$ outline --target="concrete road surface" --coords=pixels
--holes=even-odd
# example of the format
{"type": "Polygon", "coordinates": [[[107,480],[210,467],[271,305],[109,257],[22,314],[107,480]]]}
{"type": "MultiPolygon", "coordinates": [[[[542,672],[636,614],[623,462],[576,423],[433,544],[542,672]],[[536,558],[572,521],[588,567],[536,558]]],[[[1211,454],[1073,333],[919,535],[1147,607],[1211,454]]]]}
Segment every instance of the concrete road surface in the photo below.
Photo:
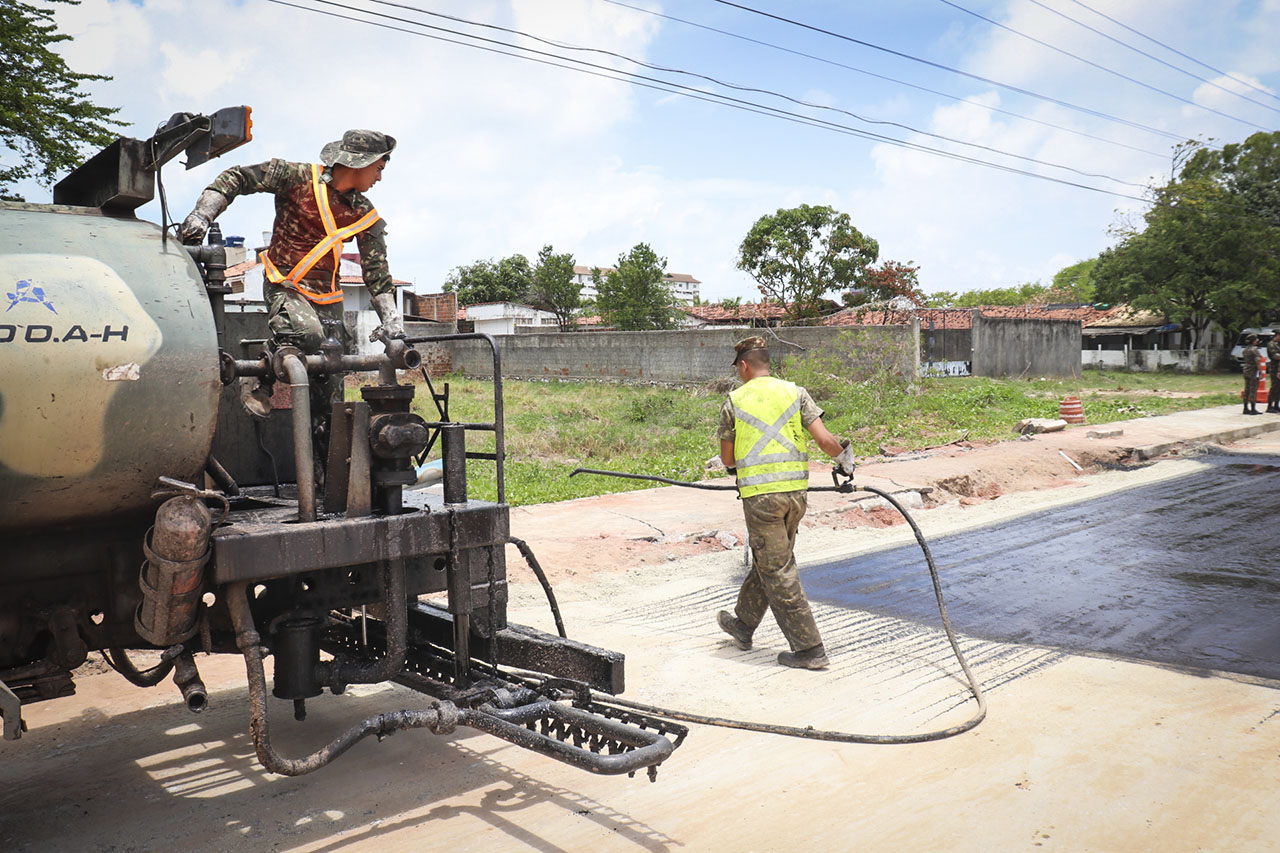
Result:
{"type": "MultiPolygon", "coordinates": [[[[138,691],[111,672],[84,676],[75,698],[29,706],[24,739],[0,746],[0,850],[467,850],[610,851],[971,850],[1273,850],[1280,846],[1280,682],[1237,668],[1159,664],[1101,651],[1075,652],[1046,633],[1016,637],[962,632],[961,644],[988,696],[989,718],[968,734],[933,743],[891,746],[833,744],[696,726],[656,780],[591,776],[480,734],[404,732],[379,743],[366,740],[328,769],[297,779],[271,776],[258,767],[247,732],[243,666],[237,659],[201,660],[211,709],[198,717],[183,710],[171,685],[138,691]]],[[[617,570],[564,572],[557,587],[570,637],[627,653],[628,699],[717,715],[864,733],[910,733],[954,725],[973,714],[974,705],[933,613],[859,608],[856,596],[816,596],[816,613],[834,661],[826,673],[787,670],[773,663],[783,638],[767,619],[751,652],[739,652],[713,625],[714,612],[732,602],[743,569],[736,547],[682,557],[675,544],[644,540],[644,559],[617,570]]],[[[1064,485],[964,506],[958,500],[916,514],[930,540],[1017,523],[1031,514],[1077,515],[1092,502],[1113,501],[1110,515],[1125,513],[1125,495],[1172,493],[1189,477],[1215,476],[1220,463],[1190,455],[1131,470],[1100,472],[1064,485]]],[[[272,706],[280,751],[307,752],[368,713],[423,704],[402,688],[351,689],[347,695],[312,701],[306,724],[292,723],[285,702],[272,706]]],[[[712,498],[664,489],[572,507],[583,530],[623,513],[643,524],[729,529],[733,515],[712,498]]],[[[879,528],[823,526],[803,530],[798,554],[805,568],[844,562],[850,574],[910,541],[905,526],[879,528]]],[[[517,513],[512,532],[553,553],[567,537],[560,506],[517,513]]],[[[999,582],[952,605],[958,623],[1000,618],[1005,588],[999,582]]],[[[550,630],[552,621],[535,583],[514,586],[510,619],[550,630]]],[[[1280,444],[1274,431],[1233,446],[1249,464],[1275,464],[1280,444]]],[[[906,465],[882,476],[910,481],[906,465]]],[[[1158,623],[1158,611],[1146,609],[1143,624],[1158,623]]]]}

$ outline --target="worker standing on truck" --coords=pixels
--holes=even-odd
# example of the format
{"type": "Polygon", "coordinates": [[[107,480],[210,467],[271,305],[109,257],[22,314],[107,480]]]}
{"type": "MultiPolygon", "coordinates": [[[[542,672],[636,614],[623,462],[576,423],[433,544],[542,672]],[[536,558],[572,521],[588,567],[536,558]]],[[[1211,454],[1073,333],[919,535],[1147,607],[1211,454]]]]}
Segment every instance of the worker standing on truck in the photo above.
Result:
{"type": "MultiPolygon", "coordinates": [[[[333,336],[348,351],[351,337],[343,320],[343,295],[339,280],[339,264],[343,242],[357,239],[364,281],[381,324],[370,339],[404,338],[404,327],[388,265],[384,221],[364,194],[380,180],[397,140],[375,130],[348,130],[340,140],[325,144],[320,154],[321,166],[274,159],[262,164],[226,169],[207,187],[178,231],[183,242],[200,242],[212,222],[240,195],[267,192],[274,194],[276,211],[269,248],[260,255],[265,275],[264,295],[268,306],[269,349],[292,345],[306,354],[319,354],[323,340],[333,336]]],[[[327,457],[332,402],[342,400],[342,375],[311,379],[312,421],[318,484],[323,483],[323,462],[327,457]]],[[[247,377],[241,380],[241,399],[247,412],[264,419],[270,414],[271,382],[247,377]]]]}
{"type": "Polygon", "coordinates": [[[723,464],[735,473],[742,501],[753,565],[739,592],[734,614],[720,610],[717,623],[744,650],[750,649],[754,631],[770,608],[791,649],[778,655],[779,664],[803,669],[822,669],[829,665],[822,640],[802,586],[794,556],[795,535],[807,507],[808,461],[804,431],[808,431],[822,450],[834,459],[840,472],[851,477],[855,465],[848,441],[839,442],[821,422],[822,411],[804,388],[770,375],[770,354],[764,337],[753,336],[736,343],[733,364],[743,385],[732,391],[722,408],[717,429],[723,464]]]}

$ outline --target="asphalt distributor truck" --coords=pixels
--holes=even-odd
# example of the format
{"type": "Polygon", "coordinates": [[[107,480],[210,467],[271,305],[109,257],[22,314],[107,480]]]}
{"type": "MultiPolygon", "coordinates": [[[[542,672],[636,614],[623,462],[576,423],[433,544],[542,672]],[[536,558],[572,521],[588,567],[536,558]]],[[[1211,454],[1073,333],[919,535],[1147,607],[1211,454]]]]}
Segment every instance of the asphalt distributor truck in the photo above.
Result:
{"type": "Polygon", "coordinates": [[[188,710],[199,713],[210,701],[197,669],[204,654],[242,655],[247,673],[247,715],[258,759],[271,772],[295,776],[321,768],[360,739],[418,727],[443,734],[465,725],[596,774],[655,773],[687,733],[685,728],[606,701],[623,690],[623,656],[506,622],[506,546],[513,541],[538,572],[532,552],[510,535],[503,476],[504,454],[500,353],[491,337],[464,335],[386,341],[378,355],[346,355],[335,341],[319,354],[265,347],[265,315],[227,311],[226,252],[215,228],[203,246],[182,246],[171,234],[159,169],[183,152],[189,169],[250,140],[251,111],[235,106],[207,116],[177,113],[148,140],[120,138],[56,185],[51,205],[0,202],[0,561],[0,712],[5,740],[21,739],[25,705],[73,695],[75,669],[96,652],[131,683],[150,689],[172,679],[188,710]],[[401,381],[422,362],[417,345],[452,337],[485,338],[493,346],[495,420],[481,424],[450,421],[447,398],[428,383],[430,421],[411,410],[416,385],[401,381]],[[268,717],[287,710],[301,722],[308,704],[353,685],[389,681],[417,690],[422,700],[362,720],[309,756],[284,756],[273,745],[268,717]],[[355,399],[334,405],[323,495],[315,484],[308,385],[314,375],[370,376],[355,399]],[[264,422],[251,420],[238,405],[238,379],[269,376],[290,399],[264,422]],[[407,504],[405,490],[432,447],[443,454],[443,491],[407,504]],[[496,503],[467,496],[467,462],[489,459],[496,474],[496,503]],[[159,183],[163,226],[139,220],[134,211],[153,198],[159,183]],[[467,449],[482,434],[492,435],[493,453],[467,449]]]}

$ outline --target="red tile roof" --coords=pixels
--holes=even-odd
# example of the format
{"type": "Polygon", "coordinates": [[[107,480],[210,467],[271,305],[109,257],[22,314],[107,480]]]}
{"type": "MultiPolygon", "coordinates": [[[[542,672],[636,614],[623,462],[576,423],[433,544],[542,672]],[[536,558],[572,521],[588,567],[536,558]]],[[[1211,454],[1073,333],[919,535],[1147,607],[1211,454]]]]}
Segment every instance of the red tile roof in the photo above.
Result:
{"type": "Polygon", "coordinates": [[[983,306],[977,309],[962,308],[899,310],[882,310],[846,309],[822,319],[822,325],[836,326],[883,325],[909,325],[913,316],[919,317],[922,327],[928,327],[931,322],[935,328],[971,329],[972,310],[978,310],[986,319],[1031,319],[1077,320],[1085,328],[1119,328],[1158,325],[1164,324],[1164,319],[1156,313],[1137,311],[1126,305],[1120,305],[1107,309],[1101,309],[1090,306],[1057,307],[1005,306],[983,306]]]}

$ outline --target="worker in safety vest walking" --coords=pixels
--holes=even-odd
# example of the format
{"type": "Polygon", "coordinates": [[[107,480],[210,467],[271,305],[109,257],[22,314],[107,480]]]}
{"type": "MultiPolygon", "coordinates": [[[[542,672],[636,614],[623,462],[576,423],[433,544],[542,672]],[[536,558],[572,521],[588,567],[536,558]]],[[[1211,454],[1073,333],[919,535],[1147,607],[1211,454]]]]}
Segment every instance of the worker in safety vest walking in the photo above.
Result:
{"type": "Polygon", "coordinates": [[[734,366],[743,385],[731,392],[722,409],[717,430],[723,463],[736,474],[752,556],[752,567],[739,592],[734,614],[720,610],[717,623],[743,651],[751,648],[752,634],[770,608],[791,649],[778,655],[779,664],[806,669],[821,669],[829,665],[822,640],[801,584],[794,556],[795,537],[807,507],[808,469],[805,429],[846,476],[851,476],[855,465],[848,441],[839,442],[821,422],[822,411],[804,388],[770,375],[770,355],[765,339],[754,335],[736,344],[734,366]]]}
{"type": "Polygon", "coordinates": [[[1259,368],[1261,360],[1260,352],[1257,346],[1258,338],[1257,334],[1249,334],[1246,339],[1246,347],[1242,353],[1242,369],[1245,385],[1243,401],[1243,415],[1254,415],[1261,414],[1256,408],[1256,400],[1260,375],[1262,372],[1259,368]]]}
{"type": "MultiPolygon", "coordinates": [[[[363,279],[381,323],[370,340],[404,338],[404,328],[388,266],[384,221],[364,194],[379,180],[397,141],[391,136],[371,130],[348,130],[340,140],[325,144],[320,154],[321,165],[272,160],[262,164],[226,169],[207,187],[178,231],[184,242],[199,242],[211,224],[238,195],[267,192],[274,194],[276,211],[269,249],[259,256],[264,267],[270,350],[290,344],[306,354],[320,353],[323,340],[333,336],[348,351],[351,339],[343,319],[343,295],[339,280],[339,265],[343,243],[355,238],[360,251],[363,279]]],[[[313,434],[320,484],[327,452],[331,403],[342,399],[342,376],[312,377],[311,386],[313,434]]],[[[262,419],[270,414],[271,384],[247,377],[241,384],[241,399],[247,412],[262,419]]]]}

